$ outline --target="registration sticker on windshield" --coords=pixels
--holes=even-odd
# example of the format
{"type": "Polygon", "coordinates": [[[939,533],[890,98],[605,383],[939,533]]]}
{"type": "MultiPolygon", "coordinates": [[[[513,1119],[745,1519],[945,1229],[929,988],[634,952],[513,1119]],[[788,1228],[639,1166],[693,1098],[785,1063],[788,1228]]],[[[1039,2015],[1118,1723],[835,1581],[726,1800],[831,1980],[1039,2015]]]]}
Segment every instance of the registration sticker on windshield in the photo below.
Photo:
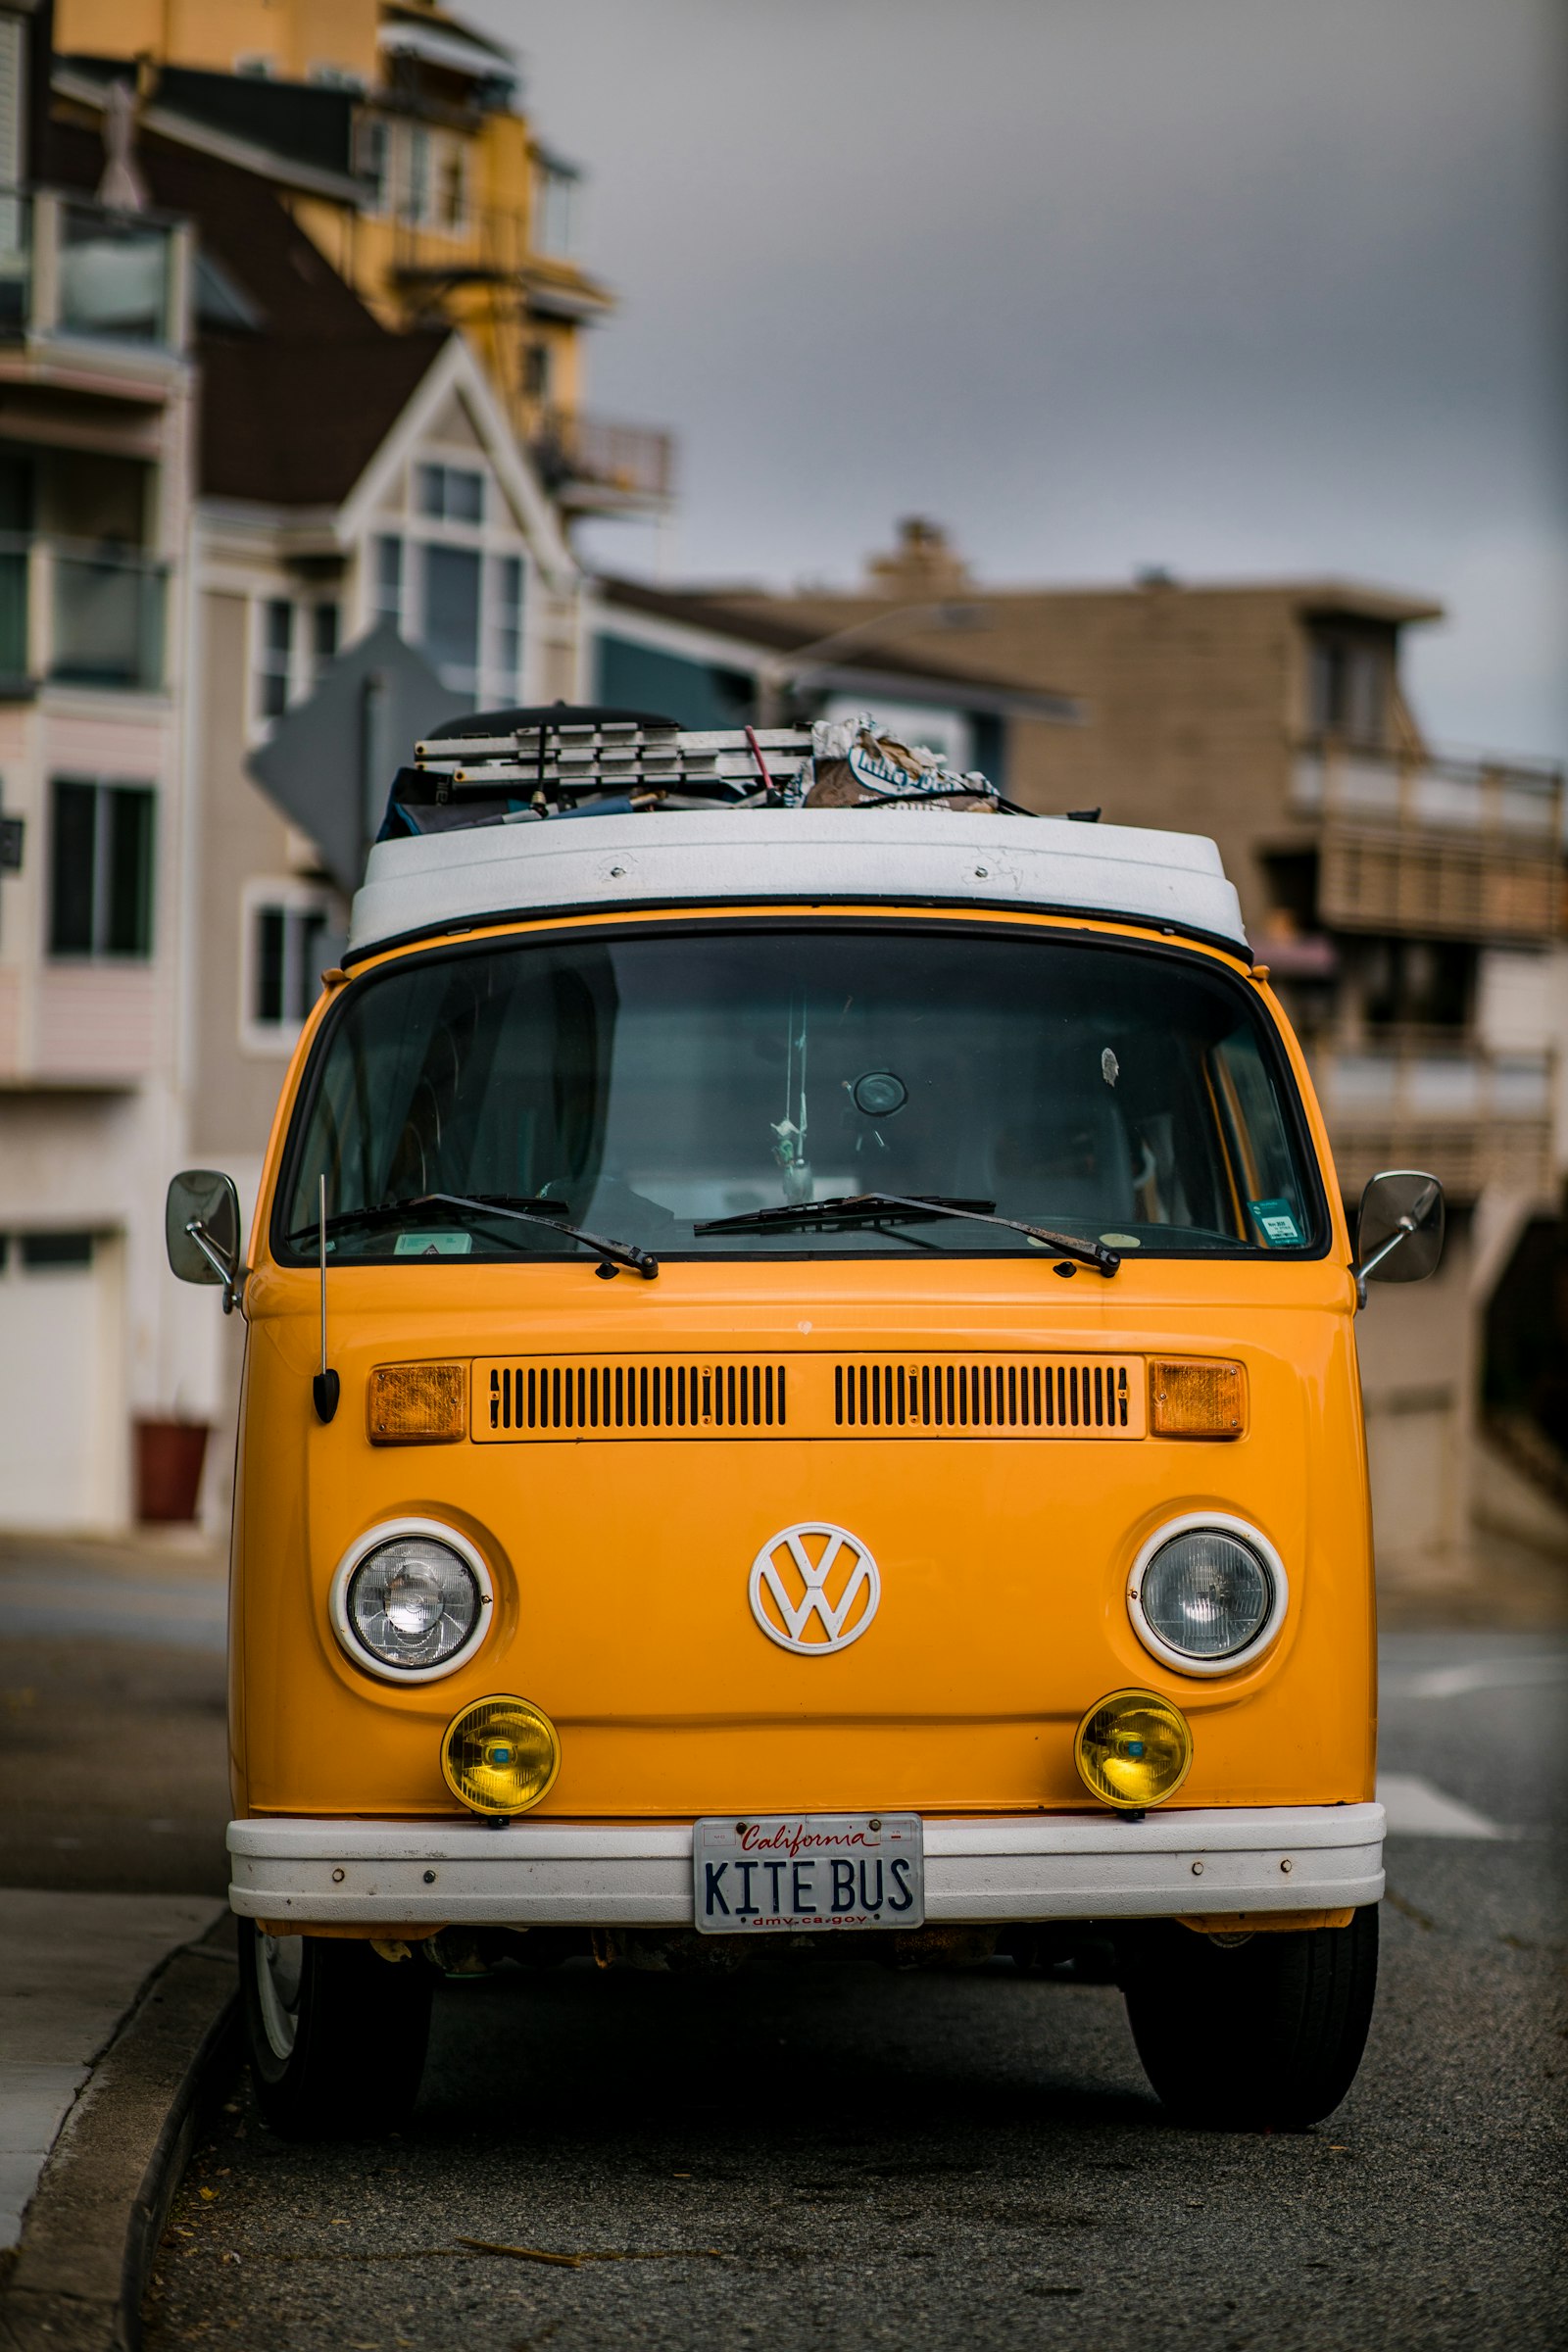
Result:
{"type": "Polygon", "coordinates": [[[694,1920],[699,1933],[720,1934],[912,1928],[924,1922],[923,1840],[919,1815],[882,1815],[710,1818],[693,1824],[694,1920]]]}
{"type": "Polygon", "coordinates": [[[398,1234],[394,1248],[394,1254],[399,1257],[429,1257],[436,1258],[471,1253],[472,1236],[466,1231],[442,1231],[416,1230],[398,1234]]]}
{"type": "Polygon", "coordinates": [[[1299,1246],[1303,1238],[1289,1202],[1281,1198],[1250,1201],[1250,1207],[1266,1240],[1273,1245],[1299,1246]]]}

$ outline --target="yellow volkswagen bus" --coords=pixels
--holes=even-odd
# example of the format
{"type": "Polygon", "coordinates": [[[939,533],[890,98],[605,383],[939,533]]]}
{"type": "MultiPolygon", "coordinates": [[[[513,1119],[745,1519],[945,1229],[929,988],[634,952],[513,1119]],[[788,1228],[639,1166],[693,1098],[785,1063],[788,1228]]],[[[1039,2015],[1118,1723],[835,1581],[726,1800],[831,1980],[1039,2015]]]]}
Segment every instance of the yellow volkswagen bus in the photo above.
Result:
{"type": "Polygon", "coordinates": [[[174,1272],[220,1283],[248,1325],[231,1559],[232,1870],[250,2055],[265,2113],[282,2130],[364,2129],[413,2101],[437,1975],[592,1953],[604,1966],[734,1967],[762,1952],[1114,1971],[1152,2087],[1178,2117],[1232,2126],[1306,2126],[1345,2096],[1369,2027],[1382,1887],[1370,1520],[1353,1326],[1367,1277],[1429,1273],[1442,1242],[1438,1184],[1402,1170],[1373,1180],[1352,1247],[1309,1076],[1208,841],[1013,811],[984,780],[861,726],[691,736],[650,715],[555,710],[466,719],[401,770],[352,924],[287,1074],[248,1241],[226,1177],[188,1171],[170,1190],[174,1272]]]}

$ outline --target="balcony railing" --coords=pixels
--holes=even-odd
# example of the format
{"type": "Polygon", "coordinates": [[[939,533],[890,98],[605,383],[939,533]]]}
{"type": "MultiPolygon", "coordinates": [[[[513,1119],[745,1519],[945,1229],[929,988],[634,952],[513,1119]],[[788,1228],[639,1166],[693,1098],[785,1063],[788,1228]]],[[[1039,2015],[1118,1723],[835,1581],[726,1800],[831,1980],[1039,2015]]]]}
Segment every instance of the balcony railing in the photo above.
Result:
{"type": "Polygon", "coordinates": [[[64,336],[147,349],[175,350],[183,346],[185,232],[180,224],[157,214],[114,212],[77,196],[48,191],[0,188],[0,340],[64,336]]]}
{"type": "Polygon", "coordinates": [[[576,412],[549,411],[533,437],[533,454],[547,487],[564,504],[588,510],[663,505],[674,495],[675,446],[672,434],[659,429],[617,423],[576,412]]]}
{"type": "Polygon", "coordinates": [[[1293,804],[1297,808],[1375,825],[1437,829],[1466,836],[1496,835],[1555,845],[1561,833],[1565,788],[1561,771],[1545,765],[1386,755],[1321,740],[1299,747],[1293,781],[1293,804]]]}
{"type": "Polygon", "coordinates": [[[1385,757],[1319,742],[1298,752],[1293,778],[1293,808],[1320,822],[1322,847],[1317,914],[1331,928],[1487,939],[1545,941],[1563,928],[1562,822],[1563,777],[1548,767],[1385,757]]]}
{"type": "Polygon", "coordinates": [[[19,682],[39,680],[122,690],[151,691],[164,684],[169,566],[138,551],[0,533],[0,679],[15,689],[19,682]]]}
{"type": "Polygon", "coordinates": [[[1382,1165],[1429,1166],[1457,1200],[1471,1199],[1494,1182],[1545,1200],[1552,1187],[1551,1134],[1555,1061],[1549,1051],[1494,1054],[1464,1035],[1450,1042],[1431,1030],[1396,1033],[1390,1039],[1356,1047],[1329,1046],[1312,1053],[1312,1066],[1342,1179],[1349,1191],[1382,1165]]]}
{"type": "Polygon", "coordinates": [[[53,637],[49,676],[63,682],[136,689],[155,688],[164,682],[167,566],[128,554],[73,552],[53,550],[53,637]]]}

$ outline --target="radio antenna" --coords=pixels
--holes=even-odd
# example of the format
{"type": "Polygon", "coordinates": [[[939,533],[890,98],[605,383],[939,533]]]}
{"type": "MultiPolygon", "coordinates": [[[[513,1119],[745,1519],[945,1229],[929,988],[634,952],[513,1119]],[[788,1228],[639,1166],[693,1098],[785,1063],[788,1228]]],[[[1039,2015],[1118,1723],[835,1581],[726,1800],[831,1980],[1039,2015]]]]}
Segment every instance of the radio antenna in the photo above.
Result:
{"type": "Polygon", "coordinates": [[[328,1368],[327,1355],[326,1237],[326,1179],[323,1171],[318,1180],[318,1259],[319,1281],[320,1367],[313,1379],[313,1398],[318,1417],[323,1424],[330,1423],[335,1414],[340,1397],[340,1382],[338,1372],[328,1368]]]}

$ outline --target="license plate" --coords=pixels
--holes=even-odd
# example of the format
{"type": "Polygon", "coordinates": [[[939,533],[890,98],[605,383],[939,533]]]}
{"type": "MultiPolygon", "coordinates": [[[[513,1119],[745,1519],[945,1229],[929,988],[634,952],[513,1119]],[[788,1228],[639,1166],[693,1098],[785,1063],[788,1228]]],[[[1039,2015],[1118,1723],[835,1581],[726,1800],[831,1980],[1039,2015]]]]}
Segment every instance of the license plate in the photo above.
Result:
{"type": "Polygon", "coordinates": [[[845,1815],[704,1819],[693,1825],[694,1919],[699,1933],[719,1934],[914,1928],[924,1922],[922,1823],[915,1815],[845,1815]]]}

